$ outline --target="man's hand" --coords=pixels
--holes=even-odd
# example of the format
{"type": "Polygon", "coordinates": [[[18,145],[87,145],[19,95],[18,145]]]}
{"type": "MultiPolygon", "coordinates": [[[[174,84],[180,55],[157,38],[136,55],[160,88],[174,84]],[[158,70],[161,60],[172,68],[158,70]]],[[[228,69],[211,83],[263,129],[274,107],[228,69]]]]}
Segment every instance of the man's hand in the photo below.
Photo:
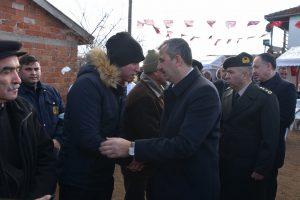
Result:
{"type": "Polygon", "coordinates": [[[264,176],[260,174],[256,173],[258,172],[254,172],[251,174],[251,178],[255,179],[256,181],[260,181],[264,179],[264,176]]]}
{"type": "Polygon", "coordinates": [[[51,199],[51,195],[46,195],[40,198],[34,200],[50,200],[51,199]]]}
{"type": "Polygon", "coordinates": [[[105,155],[110,158],[115,158],[128,157],[129,155],[128,153],[131,142],[122,138],[107,138],[107,140],[101,143],[101,145],[99,149],[101,153],[101,154],[105,155]]]}
{"type": "Polygon", "coordinates": [[[59,140],[53,139],[54,148],[58,150],[59,151],[61,147],[60,143],[57,141],[59,140]]]}
{"type": "Polygon", "coordinates": [[[126,168],[130,171],[134,172],[138,172],[142,170],[144,167],[145,166],[141,163],[134,160],[132,160],[132,161],[126,168]]]}

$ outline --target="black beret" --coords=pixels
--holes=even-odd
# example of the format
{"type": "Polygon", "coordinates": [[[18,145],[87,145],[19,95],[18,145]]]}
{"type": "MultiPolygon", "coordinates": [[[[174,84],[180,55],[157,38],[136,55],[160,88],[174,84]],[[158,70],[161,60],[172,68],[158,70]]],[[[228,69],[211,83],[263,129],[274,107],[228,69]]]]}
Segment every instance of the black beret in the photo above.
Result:
{"type": "Polygon", "coordinates": [[[0,59],[3,59],[7,57],[14,56],[21,56],[25,54],[27,53],[25,52],[19,52],[20,48],[21,50],[22,44],[20,42],[3,40],[1,41],[0,39],[0,59]]]}
{"type": "Polygon", "coordinates": [[[143,54],[142,48],[140,45],[129,33],[125,32],[120,32],[110,37],[106,43],[107,55],[111,63],[117,65],[117,67],[122,67],[128,64],[133,63],[138,63],[144,60],[145,58],[143,54]]]}
{"type": "Polygon", "coordinates": [[[232,67],[251,67],[253,62],[253,58],[250,54],[243,52],[235,56],[231,57],[226,59],[224,63],[223,64],[223,68],[226,69],[232,67]]]}

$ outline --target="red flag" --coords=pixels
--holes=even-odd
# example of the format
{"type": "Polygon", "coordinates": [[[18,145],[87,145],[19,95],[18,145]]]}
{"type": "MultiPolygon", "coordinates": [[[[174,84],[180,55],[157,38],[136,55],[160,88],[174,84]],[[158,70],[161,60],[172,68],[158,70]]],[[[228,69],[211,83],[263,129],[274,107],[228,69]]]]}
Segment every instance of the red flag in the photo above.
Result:
{"type": "Polygon", "coordinates": [[[296,28],[300,29],[300,21],[298,21],[295,25],[296,28]]]}
{"type": "Polygon", "coordinates": [[[195,36],[194,36],[189,40],[191,41],[195,39],[199,39],[201,37],[195,36]]]}
{"type": "Polygon", "coordinates": [[[226,21],[226,26],[228,29],[231,28],[235,27],[236,23],[236,21],[226,21]]]}
{"type": "Polygon", "coordinates": [[[261,38],[266,36],[268,34],[263,34],[259,37],[261,38]]]}
{"type": "Polygon", "coordinates": [[[153,26],[154,24],[154,20],[150,19],[145,19],[144,22],[144,24],[153,26]]]}
{"type": "Polygon", "coordinates": [[[249,21],[247,25],[247,26],[256,25],[260,23],[260,21],[249,21]]]}
{"type": "Polygon", "coordinates": [[[218,42],[222,40],[221,39],[217,39],[215,43],[214,44],[216,47],[218,43],[218,42]]]}
{"type": "Polygon", "coordinates": [[[186,36],[186,34],[181,34],[181,38],[182,37],[186,36]]]}
{"type": "Polygon", "coordinates": [[[267,26],[268,29],[271,29],[275,26],[280,28],[283,24],[283,21],[272,21],[274,22],[270,22],[267,26]]]}
{"type": "Polygon", "coordinates": [[[173,32],[168,30],[167,32],[167,36],[166,37],[170,38],[173,33],[173,32]]]}
{"type": "Polygon", "coordinates": [[[214,25],[216,21],[214,20],[208,20],[207,23],[210,27],[214,27],[212,26],[214,25]]]}
{"type": "Polygon", "coordinates": [[[184,22],[187,28],[188,27],[193,27],[193,22],[195,21],[191,20],[184,20],[184,22]]]}
{"type": "Polygon", "coordinates": [[[153,27],[156,33],[159,34],[160,34],[160,32],[159,28],[153,25],[153,27]]]}
{"type": "Polygon", "coordinates": [[[232,39],[228,39],[226,43],[228,44],[229,43],[233,40],[232,39]]]}
{"type": "Polygon", "coordinates": [[[138,28],[142,28],[144,25],[144,23],[140,21],[137,21],[137,26],[138,28]]]}
{"type": "Polygon", "coordinates": [[[208,39],[212,39],[213,35],[210,35],[208,39]]]}
{"type": "Polygon", "coordinates": [[[243,38],[238,38],[237,43],[239,43],[239,41],[243,38]]]}
{"type": "Polygon", "coordinates": [[[173,25],[173,20],[164,20],[165,27],[168,29],[169,28],[173,25]]]}
{"type": "Polygon", "coordinates": [[[251,36],[247,37],[247,39],[251,39],[255,37],[256,36],[251,36]]]}

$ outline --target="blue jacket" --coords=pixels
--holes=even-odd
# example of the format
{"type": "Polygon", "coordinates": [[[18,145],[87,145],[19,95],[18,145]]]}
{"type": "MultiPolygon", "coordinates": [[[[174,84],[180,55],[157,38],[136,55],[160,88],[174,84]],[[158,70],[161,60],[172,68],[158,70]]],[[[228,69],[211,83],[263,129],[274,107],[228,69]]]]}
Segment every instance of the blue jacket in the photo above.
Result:
{"type": "Polygon", "coordinates": [[[70,90],[67,96],[67,100],[64,127],[64,142],[59,155],[62,167],[62,172],[60,176],[60,183],[65,185],[74,186],[87,190],[96,190],[100,191],[109,189],[112,190],[113,184],[114,160],[101,155],[99,151],[100,143],[108,137],[114,136],[118,131],[120,115],[120,98],[113,86],[115,81],[111,79],[117,79],[118,74],[116,69],[108,64],[105,64],[105,58],[100,56],[94,56],[103,60],[100,66],[92,65],[87,65],[82,67],[78,74],[77,79],[70,90]]]}
{"type": "Polygon", "coordinates": [[[140,140],[136,140],[135,145],[135,160],[142,162],[151,161],[157,165],[157,169],[152,177],[150,185],[150,200],[164,200],[168,199],[181,200],[185,199],[192,200],[197,200],[201,199],[208,200],[215,200],[219,199],[219,183],[218,152],[219,130],[221,107],[216,88],[210,82],[200,75],[198,71],[194,70],[186,77],[173,87],[169,87],[165,92],[164,100],[165,105],[160,128],[160,138],[140,140]]]}
{"type": "Polygon", "coordinates": [[[19,95],[24,98],[30,103],[31,103],[36,110],[39,121],[44,128],[47,134],[53,139],[57,139],[61,143],[61,139],[63,128],[63,117],[64,109],[61,97],[55,88],[51,86],[38,82],[36,91],[33,87],[22,83],[19,89],[19,95]]]}

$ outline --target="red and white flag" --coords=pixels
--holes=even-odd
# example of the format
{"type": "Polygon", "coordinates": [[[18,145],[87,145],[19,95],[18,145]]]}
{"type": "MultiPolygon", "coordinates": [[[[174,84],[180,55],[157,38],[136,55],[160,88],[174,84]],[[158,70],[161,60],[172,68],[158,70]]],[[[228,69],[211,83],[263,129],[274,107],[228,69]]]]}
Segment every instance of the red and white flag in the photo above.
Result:
{"type": "Polygon", "coordinates": [[[235,27],[236,23],[236,21],[226,21],[225,23],[227,28],[229,28],[227,29],[231,28],[235,27]]]}
{"type": "Polygon", "coordinates": [[[187,28],[188,27],[193,27],[193,25],[194,21],[192,20],[184,20],[184,22],[187,28]]]}
{"type": "Polygon", "coordinates": [[[160,34],[160,29],[157,27],[153,25],[153,27],[156,33],[159,34],[160,34]]]}
{"type": "Polygon", "coordinates": [[[280,28],[283,24],[285,22],[281,21],[272,21],[274,22],[270,22],[267,26],[268,29],[271,29],[275,26],[280,28]]]}
{"type": "Polygon", "coordinates": [[[195,39],[199,39],[201,37],[197,36],[193,36],[190,40],[191,41],[195,39]]]}
{"type": "Polygon", "coordinates": [[[247,26],[256,25],[260,23],[260,21],[249,21],[247,25],[247,26]]]}
{"type": "Polygon", "coordinates": [[[150,19],[144,19],[144,24],[153,26],[154,24],[154,20],[150,19]]]}
{"type": "Polygon", "coordinates": [[[295,25],[296,28],[300,29],[300,21],[297,21],[295,25]]]}
{"type": "Polygon", "coordinates": [[[144,25],[144,23],[140,21],[137,21],[137,26],[138,28],[142,28],[144,25]]]}
{"type": "Polygon", "coordinates": [[[216,21],[214,20],[207,20],[207,24],[211,27],[213,27],[213,25],[214,25],[216,21]]]}
{"type": "Polygon", "coordinates": [[[222,39],[217,39],[215,43],[214,44],[216,47],[217,45],[221,40],[222,39]]]}
{"type": "Polygon", "coordinates": [[[167,29],[171,27],[173,24],[173,20],[165,20],[163,21],[165,25],[165,26],[167,29]]]}

